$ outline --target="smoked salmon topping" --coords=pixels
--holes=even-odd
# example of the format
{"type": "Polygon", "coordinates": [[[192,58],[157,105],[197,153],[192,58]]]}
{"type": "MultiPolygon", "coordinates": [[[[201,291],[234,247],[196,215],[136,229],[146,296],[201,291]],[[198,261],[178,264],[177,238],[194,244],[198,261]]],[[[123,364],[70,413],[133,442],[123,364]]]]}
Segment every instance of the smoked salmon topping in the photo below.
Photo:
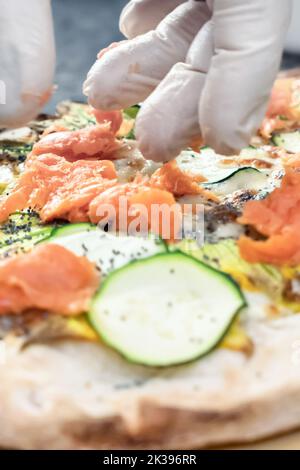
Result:
{"type": "Polygon", "coordinates": [[[74,131],[67,131],[52,133],[44,137],[34,145],[31,155],[35,156],[50,153],[63,157],[70,162],[86,158],[96,158],[98,159],[113,158],[113,154],[120,148],[120,143],[116,139],[110,128],[110,124],[108,123],[101,126],[94,126],[80,130],[74,131]]]}
{"type": "Polygon", "coordinates": [[[292,129],[295,124],[295,122],[294,121],[290,121],[286,119],[281,117],[276,117],[278,118],[265,118],[259,130],[260,135],[265,139],[268,140],[272,137],[273,132],[278,132],[282,130],[292,129]]]}
{"type": "Polygon", "coordinates": [[[59,124],[54,124],[46,128],[42,134],[42,138],[50,134],[61,132],[69,131],[68,130],[65,125],[59,124]]]}
{"type": "Polygon", "coordinates": [[[123,116],[122,111],[105,111],[97,109],[92,108],[92,113],[96,119],[99,125],[110,123],[110,128],[113,134],[116,135],[121,127],[123,122],[123,116]]]}
{"type": "Polygon", "coordinates": [[[281,266],[287,265],[290,266],[297,266],[300,262],[300,240],[296,237],[292,230],[288,230],[279,235],[275,235],[265,241],[256,241],[244,236],[238,242],[241,255],[247,261],[251,263],[266,263],[281,266]]]}
{"type": "Polygon", "coordinates": [[[0,314],[20,314],[30,309],[37,309],[64,315],[73,315],[80,314],[88,310],[90,300],[99,286],[99,276],[93,264],[83,257],[79,257],[63,247],[53,244],[38,245],[30,252],[16,256],[0,262],[0,314]]]}
{"type": "Polygon", "coordinates": [[[178,198],[185,195],[193,195],[200,194],[207,198],[207,199],[216,201],[219,199],[214,194],[200,186],[199,183],[206,181],[204,177],[200,176],[194,176],[181,170],[178,166],[175,160],[173,160],[165,164],[154,173],[150,179],[149,184],[150,186],[168,191],[178,198]]]}
{"type": "Polygon", "coordinates": [[[259,233],[266,237],[267,240],[257,241],[245,236],[241,237],[238,243],[242,257],[250,262],[263,262],[278,265],[295,265],[300,263],[300,239],[299,235],[300,231],[300,163],[299,159],[294,158],[290,160],[290,165],[285,165],[286,172],[280,188],[275,189],[266,199],[259,201],[250,201],[245,206],[243,214],[239,221],[242,224],[254,226],[259,233]]]}
{"type": "Polygon", "coordinates": [[[62,157],[71,162],[82,159],[113,159],[115,153],[120,147],[120,142],[115,138],[115,133],[112,129],[116,129],[118,125],[117,120],[112,123],[107,121],[106,123],[74,131],[66,131],[50,133],[42,138],[33,147],[30,157],[51,153],[62,157]]]}
{"type": "Polygon", "coordinates": [[[204,182],[206,180],[202,177],[194,177],[188,174],[183,172],[178,166],[175,160],[173,160],[165,164],[155,172],[152,176],[150,180],[150,185],[162,189],[164,189],[179,197],[185,195],[189,195],[198,194],[201,192],[201,188],[198,183],[204,182]]]}
{"type": "Polygon", "coordinates": [[[195,177],[183,172],[177,165],[176,160],[166,164],[154,173],[150,179],[138,177],[131,183],[123,184],[119,184],[104,191],[90,203],[89,218],[94,223],[104,222],[109,222],[109,208],[114,207],[114,213],[111,218],[115,219],[117,223],[115,228],[125,232],[136,216],[140,218],[140,225],[143,231],[148,230],[161,236],[166,239],[170,239],[174,240],[179,231],[182,221],[182,209],[176,202],[175,197],[179,197],[185,195],[199,194],[205,196],[207,199],[218,200],[211,192],[204,189],[198,183],[204,181],[203,177],[195,177]]]}
{"type": "Polygon", "coordinates": [[[149,188],[141,188],[137,193],[133,194],[129,200],[129,215],[134,216],[138,215],[141,219],[141,228],[145,227],[148,220],[148,228],[150,232],[158,235],[165,240],[170,241],[175,241],[181,235],[180,231],[182,226],[183,216],[182,209],[180,205],[176,203],[174,196],[166,190],[151,187],[149,188]],[[144,210],[140,210],[141,206],[144,210]]]}
{"type": "Polygon", "coordinates": [[[182,211],[180,205],[176,203],[175,197],[187,194],[200,194],[210,199],[214,197],[210,192],[203,189],[197,183],[204,178],[195,178],[181,171],[175,161],[167,164],[150,178],[139,176],[131,183],[119,183],[113,162],[106,160],[79,160],[71,163],[64,158],[53,154],[46,154],[31,158],[26,162],[25,169],[19,178],[13,190],[0,201],[0,222],[6,221],[11,213],[29,208],[38,212],[42,222],[49,222],[58,219],[63,219],[73,223],[90,221],[94,223],[103,222],[107,217],[107,211],[112,210],[113,214],[108,216],[110,223],[113,218],[117,230],[126,231],[135,218],[140,217],[143,232],[149,230],[158,234],[167,239],[174,239],[179,230],[182,220],[182,211]],[[120,219],[124,220],[120,228],[120,219]]]}
{"type": "Polygon", "coordinates": [[[128,184],[120,184],[103,192],[90,203],[89,216],[92,223],[115,222],[116,229],[122,231],[130,231],[130,225],[135,223],[134,230],[143,233],[150,231],[159,235],[166,240],[175,240],[179,232],[182,221],[182,212],[173,195],[166,190],[150,187],[142,181],[140,182],[136,181],[128,184]],[[109,213],[112,206],[114,209],[114,213],[109,213]]]}
{"type": "MultiPolygon", "coordinates": [[[[119,219],[119,215],[123,208],[122,204],[120,202],[120,197],[125,197],[124,201],[128,205],[128,200],[136,193],[138,192],[143,184],[143,182],[136,180],[135,182],[122,184],[119,183],[110,188],[108,188],[100,193],[91,202],[89,208],[89,217],[91,222],[95,224],[110,216],[105,209],[109,210],[109,206],[114,209],[116,217],[116,223],[119,219]]],[[[118,222],[116,228],[120,228],[118,222]]]]}
{"type": "Polygon", "coordinates": [[[267,118],[274,118],[280,116],[284,117],[291,120],[296,120],[300,119],[300,80],[292,78],[284,78],[276,80],[276,81],[272,90],[271,97],[268,108],[267,113],[267,118]]]}
{"type": "Polygon", "coordinates": [[[83,222],[88,221],[88,212],[89,204],[100,192],[116,184],[116,172],[112,161],[88,161],[82,160],[72,163],[55,155],[50,154],[39,156],[29,161],[25,168],[24,172],[17,181],[16,185],[10,194],[0,201],[0,222],[5,221],[9,215],[18,210],[29,208],[36,210],[44,223],[56,219],[65,219],[71,222],[83,222]]]}
{"type": "Polygon", "coordinates": [[[279,131],[283,129],[290,129],[298,125],[300,121],[300,80],[293,78],[281,78],[276,81],[273,88],[265,120],[264,120],[260,130],[261,135],[268,140],[274,131],[279,131]]]}

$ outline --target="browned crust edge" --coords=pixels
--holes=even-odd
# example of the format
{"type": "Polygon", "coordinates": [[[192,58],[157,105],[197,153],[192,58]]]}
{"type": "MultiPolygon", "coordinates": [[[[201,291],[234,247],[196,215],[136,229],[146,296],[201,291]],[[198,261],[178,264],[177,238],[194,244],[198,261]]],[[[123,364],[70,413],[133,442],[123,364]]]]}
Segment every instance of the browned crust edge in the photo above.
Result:
{"type": "Polygon", "coordinates": [[[64,449],[86,449],[101,450],[110,449],[114,450],[165,449],[173,450],[178,449],[202,449],[219,446],[251,443],[295,430],[300,427],[300,389],[290,390],[282,389],[271,396],[267,395],[251,402],[227,409],[195,410],[162,406],[150,401],[143,401],[140,406],[138,423],[135,429],[129,429],[121,416],[114,416],[106,419],[80,420],[64,423],[57,433],[55,441],[46,446],[38,447],[50,449],[59,448],[60,436],[63,442],[69,442],[69,446],[63,446],[64,449]]]}

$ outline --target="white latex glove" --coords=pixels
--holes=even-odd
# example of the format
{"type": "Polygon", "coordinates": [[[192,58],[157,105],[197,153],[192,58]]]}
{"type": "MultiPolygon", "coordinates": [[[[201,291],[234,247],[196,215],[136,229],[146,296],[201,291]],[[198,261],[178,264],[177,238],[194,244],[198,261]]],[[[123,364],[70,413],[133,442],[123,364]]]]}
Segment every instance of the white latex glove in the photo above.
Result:
{"type": "Polygon", "coordinates": [[[272,86],[279,68],[285,38],[291,15],[291,0],[212,0],[205,2],[193,0],[186,1],[170,0],[132,0],[125,8],[121,16],[120,29],[130,40],[109,51],[93,65],[84,84],[84,91],[93,107],[110,110],[129,106],[141,101],[145,101],[136,123],[136,134],[140,148],[146,158],[164,161],[171,159],[201,133],[206,143],[221,153],[232,153],[247,145],[251,137],[257,130],[263,118],[272,86]]]}
{"type": "Polygon", "coordinates": [[[16,127],[24,124],[37,115],[51,94],[55,67],[55,47],[50,0],[0,0],[0,87],[1,93],[0,98],[0,127],[16,127]]]}

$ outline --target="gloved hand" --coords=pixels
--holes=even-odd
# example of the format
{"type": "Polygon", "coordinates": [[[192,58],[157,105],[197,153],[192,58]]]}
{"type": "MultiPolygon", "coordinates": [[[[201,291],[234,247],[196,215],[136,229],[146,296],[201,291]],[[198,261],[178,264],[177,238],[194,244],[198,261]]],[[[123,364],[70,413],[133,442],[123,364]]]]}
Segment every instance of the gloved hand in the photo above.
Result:
{"type": "Polygon", "coordinates": [[[131,0],[121,14],[120,29],[129,40],[106,52],[93,66],[84,85],[84,91],[93,107],[109,110],[126,107],[145,100],[136,123],[136,135],[141,150],[146,158],[164,161],[171,159],[201,133],[206,143],[221,153],[230,154],[247,145],[251,137],[257,130],[265,113],[272,86],[279,68],[285,37],[291,16],[291,0],[210,0],[206,2],[193,0],[186,1],[174,0],[131,0]]]}
{"type": "Polygon", "coordinates": [[[36,116],[51,94],[55,65],[55,49],[50,0],[0,0],[0,88],[1,92],[0,99],[0,127],[15,127],[23,125],[36,116]]]}

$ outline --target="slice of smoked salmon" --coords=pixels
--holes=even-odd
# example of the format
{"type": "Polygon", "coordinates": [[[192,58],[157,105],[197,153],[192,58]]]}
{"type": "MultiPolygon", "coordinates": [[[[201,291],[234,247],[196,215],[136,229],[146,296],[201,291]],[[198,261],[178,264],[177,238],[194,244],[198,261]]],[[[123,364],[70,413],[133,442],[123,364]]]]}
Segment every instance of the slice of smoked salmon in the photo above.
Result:
{"type": "Polygon", "coordinates": [[[46,128],[42,134],[42,138],[50,134],[61,132],[65,132],[69,130],[64,125],[60,124],[54,124],[46,128]]]}
{"type": "Polygon", "coordinates": [[[180,239],[183,216],[181,205],[177,204],[175,199],[171,192],[161,189],[151,187],[141,188],[141,189],[129,199],[129,213],[130,217],[134,217],[138,216],[141,220],[141,229],[146,228],[147,224],[150,232],[158,235],[165,240],[170,241],[174,241],[180,239]]]}
{"type": "Polygon", "coordinates": [[[296,120],[300,119],[300,80],[293,78],[281,78],[276,81],[273,87],[269,104],[266,117],[273,118],[279,116],[283,116],[291,120],[296,120]]]}
{"type": "MultiPolygon", "coordinates": [[[[64,131],[51,133],[41,138],[41,140],[34,145],[29,158],[40,155],[50,153],[63,157],[70,162],[87,158],[92,159],[113,159],[116,151],[120,148],[121,144],[116,138],[114,133],[111,128],[111,122],[74,131],[64,131]]],[[[119,123],[112,124],[116,127],[119,123]]]]}
{"type": "Polygon", "coordinates": [[[38,212],[43,222],[47,222],[57,219],[64,219],[74,223],[79,222],[85,222],[90,220],[94,223],[102,222],[107,216],[107,212],[112,211],[113,215],[109,215],[109,220],[113,219],[116,229],[128,231],[128,227],[136,218],[137,212],[142,213],[140,217],[144,232],[147,228],[167,239],[174,239],[180,227],[182,216],[182,210],[175,200],[175,196],[179,196],[187,194],[199,194],[211,199],[215,197],[198,185],[199,177],[195,178],[182,172],[177,166],[176,162],[167,163],[164,168],[155,173],[152,178],[137,176],[133,182],[124,184],[118,183],[114,165],[111,161],[101,160],[80,160],[73,162],[68,162],[65,158],[50,154],[44,154],[28,160],[23,173],[19,178],[12,192],[0,200],[0,222],[7,220],[8,216],[15,211],[30,208],[38,212]],[[125,221],[120,229],[120,217],[125,221]]]}
{"type": "Polygon", "coordinates": [[[254,225],[259,232],[264,235],[269,236],[277,234],[283,230],[289,225],[294,225],[299,219],[300,195],[300,173],[286,167],[286,173],[282,180],[281,187],[276,189],[263,200],[257,201],[249,201],[245,206],[242,217],[239,218],[239,222],[246,225],[254,225]]]}
{"type": "Polygon", "coordinates": [[[272,90],[271,96],[266,116],[261,127],[260,132],[264,138],[269,139],[273,132],[285,129],[290,129],[300,123],[300,80],[293,78],[281,78],[276,81],[272,90]]]}
{"type": "Polygon", "coordinates": [[[165,164],[154,173],[150,179],[149,184],[150,186],[168,191],[177,197],[200,194],[206,198],[212,200],[217,201],[218,199],[214,194],[200,186],[199,183],[204,183],[205,178],[200,175],[195,176],[182,171],[174,160],[165,164]]]}
{"type": "Polygon", "coordinates": [[[147,181],[143,180],[125,184],[120,184],[103,192],[90,203],[89,214],[90,220],[94,223],[100,223],[104,224],[109,223],[117,230],[130,233],[137,232],[144,233],[149,231],[157,234],[167,240],[175,240],[181,227],[182,217],[182,212],[181,207],[170,192],[162,189],[150,187],[147,181]]]}
{"type": "Polygon", "coordinates": [[[31,156],[39,155],[47,153],[52,153],[65,158],[70,161],[74,161],[86,158],[101,159],[114,159],[114,154],[120,147],[120,143],[115,137],[110,128],[110,124],[106,124],[101,126],[97,126],[75,131],[67,131],[52,133],[44,137],[34,145],[31,156]]]}
{"type": "MultiPolygon", "coordinates": [[[[127,206],[128,203],[128,199],[139,190],[141,186],[141,182],[131,182],[133,183],[117,184],[110,188],[102,192],[92,200],[89,206],[89,212],[88,214],[91,222],[96,224],[105,220],[109,220],[115,223],[117,229],[119,228],[120,212],[123,211],[123,205],[121,200],[122,196],[127,206]]],[[[125,207],[126,212],[125,217],[127,217],[127,211],[125,207]]]]}
{"type": "MultiPolygon", "coordinates": [[[[300,173],[293,167],[286,166],[286,173],[282,181],[281,187],[274,190],[266,199],[259,201],[251,201],[246,204],[242,216],[238,221],[242,224],[254,226],[257,231],[268,238],[264,241],[256,241],[248,237],[243,237],[238,241],[241,254],[248,262],[264,262],[281,265],[283,264],[292,265],[300,263],[300,239],[299,235],[300,223],[300,173]]],[[[296,165],[294,158],[291,162],[296,165]]]]}
{"type": "MultiPolygon", "coordinates": [[[[246,236],[241,237],[238,243],[242,257],[247,261],[251,263],[267,263],[282,266],[287,265],[294,266],[300,264],[300,237],[295,237],[294,227],[293,229],[285,231],[278,235],[274,235],[265,241],[254,241],[246,236]]],[[[300,227],[300,223],[297,228],[299,234],[300,227]]]]}
{"type": "Polygon", "coordinates": [[[99,125],[110,123],[110,128],[113,134],[116,135],[121,127],[123,122],[123,116],[122,111],[118,110],[119,111],[105,111],[98,109],[92,108],[92,113],[96,119],[99,125]]]}
{"type": "Polygon", "coordinates": [[[116,184],[116,172],[112,161],[90,161],[82,160],[71,163],[62,158],[55,155],[48,154],[39,156],[28,162],[23,173],[19,178],[12,192],[7,196],[1,199],[0,206],[0,221],[5,221],[9,215],[18,210],[29,208],[36,210],[44,222],[50,221],[54,219],[64,219],[74,222],[81,222],[88,221],[88,210],[89,204],[100,192],[116,184]]]}
{"type": "Polygon", "coordinates": [[[58,245],[46,244],[35,247],[31,252],[19,255],[0,262],[0,314],[20,314],[30,309],[37,309],[64,315],[73,315],[80,314],[88,310],[90,300],[96,291],[99,285],[100,278],[93,264],[83,257],[78,257],[68,250],[58,245]]]}
{"type": "Polygon", "coordinates": [[[265,118],[259,130],[260,135],[264,138],[264,139],[269,140],[274,132],[278,132],[282,130],[287,130],[292,129],[295,123],[294,121],[291,121],[284,118],[278,117],[274,118],[265,118]]]}

